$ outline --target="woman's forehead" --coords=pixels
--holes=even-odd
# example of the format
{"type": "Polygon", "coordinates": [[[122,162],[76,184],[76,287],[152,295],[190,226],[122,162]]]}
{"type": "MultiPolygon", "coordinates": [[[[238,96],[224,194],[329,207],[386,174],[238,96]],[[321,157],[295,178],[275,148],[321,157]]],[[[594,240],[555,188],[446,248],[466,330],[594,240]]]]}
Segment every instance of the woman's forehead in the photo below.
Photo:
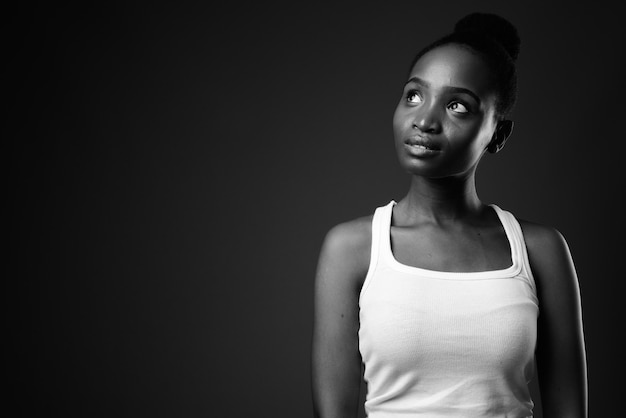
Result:
{"type": "Polygon", "coordinates": [[[414,66],[409,77],[416,77],[425,81],[434,88],[457,87],[469,89],[482,96],[492,93],[495,89],[495,79],[489,66],[481,56],[467,47],[455,44],[447,44],[436,48],[423,55],[414,66]]]}

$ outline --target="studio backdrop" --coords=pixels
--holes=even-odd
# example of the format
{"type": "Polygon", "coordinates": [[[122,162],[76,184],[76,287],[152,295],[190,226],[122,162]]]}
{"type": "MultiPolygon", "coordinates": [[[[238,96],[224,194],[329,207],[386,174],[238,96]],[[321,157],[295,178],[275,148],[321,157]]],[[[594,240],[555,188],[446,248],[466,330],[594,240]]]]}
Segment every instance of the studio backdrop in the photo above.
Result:
{"type": "Polygon", "coordinates": [[[622,219],[621,194],[623,63],[618,14],[606,1],[589,4],[532,2],[425,2],[341,3],[233,3],[86,5],[76,7],[30,3],[10,18],[8,78],[9,120],[3,136],[9,145],[9,244],[6,292],[11,400],[21,416],[110,417],[311,417],[310,351],[314,273],[322,240],[332,225],[367,214],[406,193],[409,179],[396,162],[391,124],[412,56],[426,43],[446,33],[461,16],[473,11],[496,12],[515,23],[523,40],[518,62],[519,98],[513,113],[514,131],[503,152],[485,157],[478,173],[479,197],[522,218],[557,227],[568,240],[578,271],[583,302],[590,385],[590,417],[613,416],[621,396],[615,364],[624,352],[617,325],[624,318],[620,285],[622,219]]]}

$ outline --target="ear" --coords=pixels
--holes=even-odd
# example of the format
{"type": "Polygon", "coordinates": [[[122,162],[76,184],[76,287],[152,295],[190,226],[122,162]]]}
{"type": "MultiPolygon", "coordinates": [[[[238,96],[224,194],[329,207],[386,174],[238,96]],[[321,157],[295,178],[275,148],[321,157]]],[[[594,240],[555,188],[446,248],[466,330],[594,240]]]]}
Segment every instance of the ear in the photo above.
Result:
{"type": "Polygon", "coordinates": [[[506,142],[512,131],[514,123],[510,120],[504,119],[499,121],[498,122],[496,128],[490,143],[487,147],[487,151],[494,154],[500,151],[504,146],[506,142]]]}

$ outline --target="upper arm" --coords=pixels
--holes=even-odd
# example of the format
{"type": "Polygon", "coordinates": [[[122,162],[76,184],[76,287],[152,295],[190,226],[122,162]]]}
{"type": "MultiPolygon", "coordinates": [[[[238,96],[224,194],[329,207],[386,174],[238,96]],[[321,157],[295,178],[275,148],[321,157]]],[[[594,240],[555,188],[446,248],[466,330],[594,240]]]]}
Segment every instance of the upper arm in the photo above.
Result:
{"type": "Polygon", "coordinates": [[[369,262],[369,247],[371,239],[366,224],[354,222],[341,224],[331,229],[326,236],[321,249],[315,280],[314,301],[314,316],[312,358],[313,395],[316,414],[321,417],[348,416],[356,416],[361,378],[361,361],[358,345],[359,313],[358,300],[360,290],[369,262]]]}
{"type": "Polygon", "coordinates": [[[567,244],[563,236],[555,229],[528,223],[522,223],[528,249],[531,268],[536,282],[539,302],[538,335],[536,355],[539,383],[541,393],[544,415],[551,417],[587,417],[587,383],[581,300],[578,280],[573,261],[567,244]]]}

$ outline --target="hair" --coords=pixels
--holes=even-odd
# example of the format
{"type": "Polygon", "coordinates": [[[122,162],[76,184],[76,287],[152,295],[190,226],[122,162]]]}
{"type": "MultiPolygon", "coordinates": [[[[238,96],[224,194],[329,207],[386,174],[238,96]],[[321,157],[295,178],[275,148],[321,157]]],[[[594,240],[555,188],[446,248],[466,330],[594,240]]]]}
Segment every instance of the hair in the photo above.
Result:
{"type": "Polygon", "coordinates": [[[481,13],[472,13],[459,20],[455,25],[453,32],[439,39],[422,49],[414,58],[409,69],[410,72],[419,59],[428,52],[438,47],[449,44],[455,44],[466,47],[482,56],[490,67],[495,78],[497,95],[496,104],[496,113],[499,118],[503,118],[513,109],[517,96],[517,78],[515,62],[518,56],[520,48],[520,39],[516,28],[507,20],[495,14],[481,13]]]}

